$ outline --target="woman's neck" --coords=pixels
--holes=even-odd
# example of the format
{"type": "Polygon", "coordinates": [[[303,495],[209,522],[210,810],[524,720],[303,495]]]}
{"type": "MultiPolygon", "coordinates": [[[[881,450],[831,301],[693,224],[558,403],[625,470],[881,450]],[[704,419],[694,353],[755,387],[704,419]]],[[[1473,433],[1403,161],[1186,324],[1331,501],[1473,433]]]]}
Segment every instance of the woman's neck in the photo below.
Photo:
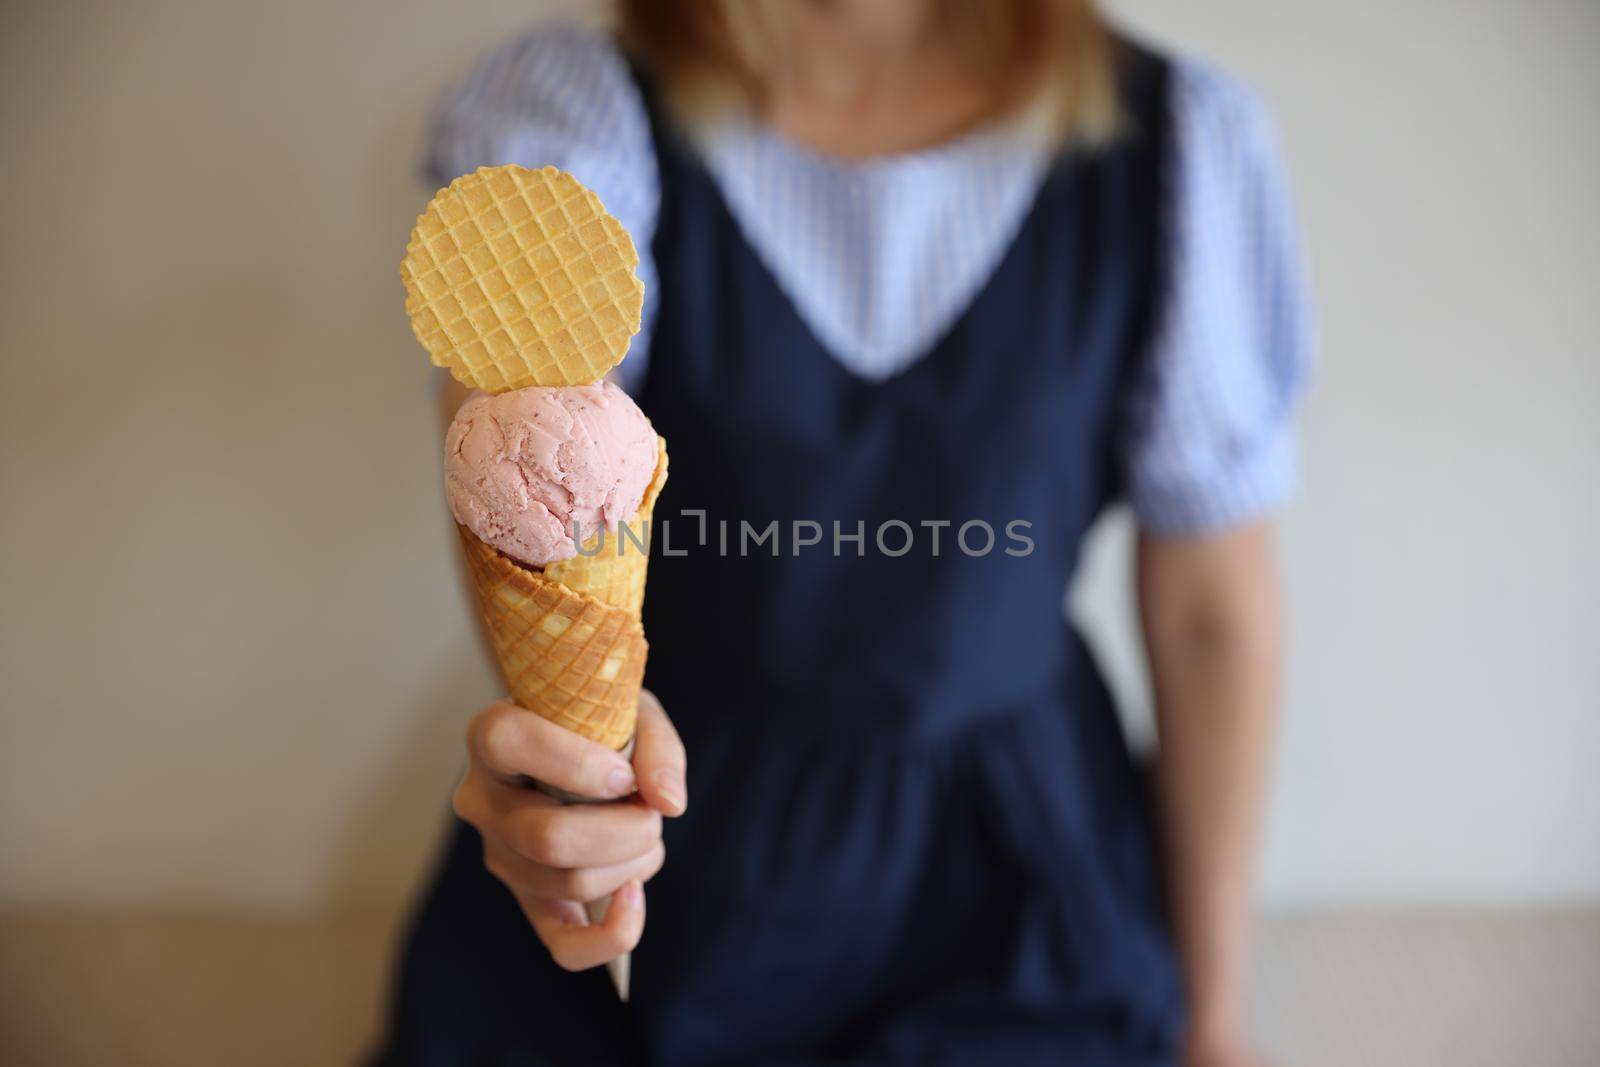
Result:
{"type": "Polygon", "coordinates": [[[771,73],[766,119],[782,133],[818,151],[844,157],[864,157],[904,153],[944,143],[992,116],[997,100],[993,87],[972,73],[953,41],[947,40],[928,0],[814,0],[789,7],[787,67],[771,73]]]}

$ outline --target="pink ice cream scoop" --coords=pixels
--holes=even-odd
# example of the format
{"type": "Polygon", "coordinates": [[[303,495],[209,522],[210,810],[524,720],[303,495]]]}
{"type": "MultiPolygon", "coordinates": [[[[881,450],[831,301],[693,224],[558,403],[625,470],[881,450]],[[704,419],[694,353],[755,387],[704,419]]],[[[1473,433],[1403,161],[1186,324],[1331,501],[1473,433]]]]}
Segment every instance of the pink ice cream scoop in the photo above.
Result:
{"type": "Polygon", "coordinates": [[[610,529],[634,516],[654,475],[658,452],[656,433],[648,420],[622,389],[605,382],[586,386],[553,388],[531,387],[494,395],[475,393],[460,408],[446,436],[445,473],[448,503],[455,519],[485,543],[529,566],[541,566],[576,555],[578,545],[603,525],[610,529]]]}

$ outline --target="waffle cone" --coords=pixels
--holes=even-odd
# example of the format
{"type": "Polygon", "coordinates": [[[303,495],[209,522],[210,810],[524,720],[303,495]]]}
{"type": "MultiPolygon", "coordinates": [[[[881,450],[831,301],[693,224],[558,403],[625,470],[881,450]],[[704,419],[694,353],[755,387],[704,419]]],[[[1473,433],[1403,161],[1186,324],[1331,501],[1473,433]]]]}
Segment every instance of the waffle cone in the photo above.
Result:
{"type": "Polygon", "coordinates": [[[518,563],[481,541],[464,527],[458,527],[465,552],[467,567],[487,630],[509,690],[516,703],[567,729],[621,751],[634,734],[638,698],[647,655],[647,645],[638,614],[568,588],[544,572],[518,563]]]}
{"type": "Polygon", "coordinates": [[[655,473],[635,517],[627,522],[627,530],[599,531],[586,541],[576,556],[550,564],[543,570],[546,576],[574,591],[628,611],[637,618],[641,613],[647,577],[649,540],[655,502],[667,478],[668,460],[665,439],[658,437],[658,461],[655,473]]]}

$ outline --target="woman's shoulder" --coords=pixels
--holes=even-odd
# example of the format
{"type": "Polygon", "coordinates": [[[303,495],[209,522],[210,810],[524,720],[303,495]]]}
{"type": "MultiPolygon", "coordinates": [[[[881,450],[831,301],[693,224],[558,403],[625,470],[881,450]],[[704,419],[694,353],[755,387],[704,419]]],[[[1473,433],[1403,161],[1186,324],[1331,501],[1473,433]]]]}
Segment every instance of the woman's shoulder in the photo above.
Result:
{"type": "Polygon", "coordinates": [[[618,45],[606,31],[558,22],[532,27],[490,51],[444,96],[430,134],[425,170],[436,186],[480,166],[514,163],[535,167],[551,163],[571,171],[597,191],[613,212],[632,225],[643,225],[654,212],[655,165],[648,117],[639,88],[618,45]]]}
{"type": "Polygon", "coordinates": [[[1193,55],[1169,58],[1170,153],[1164,298],[1149,360],[1127,424],[1129,495],[1144,527],[1158,532],[1189,535],[1224,528],[1275,510],[1293,491],[1295,476],[1292,416],[1307,381],[1314,330],[1298,225],[1271,111],[1261,93],[1215,63],[1193,55]]]}
{"type": "Polygon", "coordinates": [[[489,55],[490,61],[503,54],[514,61],[533,64],[558,62],[574,73],[588,74],[597,79],[628,77],[627,63],[614,35],[602,28],[573,23],[556,21],[541,23],[523,30],[489,55]]]}
{"type": "Polygon", "coordinates": [[[1269,149],[1276,139],[1272,112],[1263,95],[1245,79],[1208,58],[1190,53],[1177,53],[1168,57],[1169,77],[1169,103],[1180,138],[1185,133],[1262,150],[1269,149]]]}
{"type": "Polygon", "coordinates": [[[527,29],[485,54],[446,99],[447,108],[494,110],[511,116],[520,111],[590,113],[598,109],[625,109],[637,104],[637,91],[629,66],[613,36],[603,30],[575,24],[548,23],[527,29]]]}

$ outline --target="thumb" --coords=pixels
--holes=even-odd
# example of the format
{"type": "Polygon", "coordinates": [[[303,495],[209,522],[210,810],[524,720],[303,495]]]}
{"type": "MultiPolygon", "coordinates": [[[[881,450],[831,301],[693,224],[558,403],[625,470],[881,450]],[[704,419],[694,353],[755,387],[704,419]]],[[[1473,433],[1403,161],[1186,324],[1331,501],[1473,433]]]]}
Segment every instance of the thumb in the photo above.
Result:
{"type": "Polygon", "coordinates": [[[642,935],[645,922],[644,889],[637,879],[625,884],[612,896],[603,919],[595,924],[586,920],[583,906],[573,901],[534,898],[520,893],[518,899],[531,923],[559,966],[572,972],[604,964],[633,950],[642,935]]]}
{"type": "Polygon", "coordinates": [[[676,817],[687,809],[688,799],[686,783],[686,753],[679,736],[658,700],[647,690],[641,690],[638,709],[636,748],[634,755],[634,768],[640,794],[648,806],[665,816],[676,817]]]}

